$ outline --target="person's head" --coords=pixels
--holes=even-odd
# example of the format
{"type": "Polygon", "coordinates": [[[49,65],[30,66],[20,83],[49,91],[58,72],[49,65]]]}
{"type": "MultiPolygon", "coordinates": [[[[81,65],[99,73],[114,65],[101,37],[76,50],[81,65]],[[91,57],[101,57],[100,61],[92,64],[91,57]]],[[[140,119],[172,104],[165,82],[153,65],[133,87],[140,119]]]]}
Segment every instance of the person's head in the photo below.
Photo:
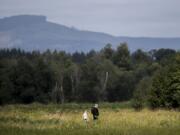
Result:
{"type": "Polygon", "coordinates": [[[97,108],[98,108],[98,104],[95,104],[94,107],[97,108]]]}

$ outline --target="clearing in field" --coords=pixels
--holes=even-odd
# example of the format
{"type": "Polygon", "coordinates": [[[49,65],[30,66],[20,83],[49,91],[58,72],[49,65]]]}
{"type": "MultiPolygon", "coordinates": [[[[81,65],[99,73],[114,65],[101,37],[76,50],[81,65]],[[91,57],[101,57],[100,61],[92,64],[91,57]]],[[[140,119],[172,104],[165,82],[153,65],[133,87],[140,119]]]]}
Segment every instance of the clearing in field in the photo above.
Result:
{"type": "Polygon", "coordinates": [[[43,135],[89,135],[173,135],[180,135],[180,113],[176,111],[160,110],[152,111],[147,109],[137,112],[132,109],[122,108],[118,106],[116,108],[112,105],[99,105],[103,107],[100,110],[100,116],[98,121],[94,122],[90,113],[90,105],[79,105],[75,104],[71,105],[69,104],[63,105],[41,105],[34,104],[30,105],[13,105],[5,106],[0,108],[0,135],[30,135],[34,134],[43,135]],[[82,116],[83,112],[86,108],[90,119],[87,123],[83,121],[82,116]]]}

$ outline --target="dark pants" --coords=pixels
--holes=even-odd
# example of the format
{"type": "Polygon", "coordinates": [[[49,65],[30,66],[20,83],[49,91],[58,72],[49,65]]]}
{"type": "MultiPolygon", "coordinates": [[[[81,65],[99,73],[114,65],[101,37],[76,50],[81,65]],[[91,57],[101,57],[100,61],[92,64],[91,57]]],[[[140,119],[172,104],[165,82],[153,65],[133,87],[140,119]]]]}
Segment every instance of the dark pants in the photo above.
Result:
{"type": "Polygon", "coordinates": [[[98,116],[94,115],[93,114],[93,119],[96,120],[98,119],[98,116]]]}

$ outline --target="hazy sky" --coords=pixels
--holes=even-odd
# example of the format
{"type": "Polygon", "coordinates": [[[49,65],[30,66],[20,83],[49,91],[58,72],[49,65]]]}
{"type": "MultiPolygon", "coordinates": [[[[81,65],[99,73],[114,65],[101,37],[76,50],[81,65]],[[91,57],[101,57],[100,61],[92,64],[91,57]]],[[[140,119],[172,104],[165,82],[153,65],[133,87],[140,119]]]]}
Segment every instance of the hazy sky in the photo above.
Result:
{"type": "Polygon", "coordinates": [[[47,16],[48,20],[69,26],[73,26],[79,29],[84,30],[98,31],[108,33],[119,36],[139,36],[162,37],[180,37],[180,0],[0,0],[0,18],[13,15],[24,14],[32,14],[43,15],[47,16]]]}

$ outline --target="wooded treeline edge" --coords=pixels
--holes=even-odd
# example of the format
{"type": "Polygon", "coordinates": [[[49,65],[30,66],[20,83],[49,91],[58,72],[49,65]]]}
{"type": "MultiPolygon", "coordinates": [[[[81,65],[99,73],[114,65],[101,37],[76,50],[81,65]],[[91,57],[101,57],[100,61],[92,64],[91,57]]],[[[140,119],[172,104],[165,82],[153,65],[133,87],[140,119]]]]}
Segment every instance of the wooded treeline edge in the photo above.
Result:
{"type": "Polygon", "coordinates": [[[115,49],[111,48],[111,44],[107,44],[104,48],[99,51],[92,50],[88,53],[78,52],[71,54],[61,51],[52,51],[48,50],[41,53],[38,51],[26,52],[19,49],[0,49],[0,104],[29,103],[35,102],[46,103],[55,102],[53,103],[76,102],[107,102],[132,101],[132,106],[138,109],[148,105],[153,108],[161,107],[170,108],[176,108],[180,107],[180,52],[172,49],[163,49],[153,50],[146,52],[139,49],[131,54],[126,43],[122,43],[115,49]]]}

